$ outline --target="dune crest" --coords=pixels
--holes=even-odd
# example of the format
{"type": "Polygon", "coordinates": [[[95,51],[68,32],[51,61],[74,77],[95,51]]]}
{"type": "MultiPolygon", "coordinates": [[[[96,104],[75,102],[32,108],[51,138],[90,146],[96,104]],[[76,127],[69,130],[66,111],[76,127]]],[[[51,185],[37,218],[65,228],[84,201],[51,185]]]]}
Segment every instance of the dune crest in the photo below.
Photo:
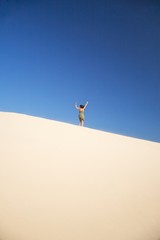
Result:
{"type": "Polygon", "coordinates": [[[160,240],[160,144],[118,135],[50,120],[14,113],[6,113],[0,112],[0,240],[108,240],[160,240]]]}

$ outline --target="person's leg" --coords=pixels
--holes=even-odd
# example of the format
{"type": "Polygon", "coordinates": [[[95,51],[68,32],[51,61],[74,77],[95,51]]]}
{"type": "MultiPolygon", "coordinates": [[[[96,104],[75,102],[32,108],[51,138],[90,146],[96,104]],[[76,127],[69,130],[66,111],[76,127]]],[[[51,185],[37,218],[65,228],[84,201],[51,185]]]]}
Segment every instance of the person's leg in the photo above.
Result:
{"type": "Polygon", "coordinates": [[[84,120],[82,120],[81,126],[84,126],[84,120]]]}

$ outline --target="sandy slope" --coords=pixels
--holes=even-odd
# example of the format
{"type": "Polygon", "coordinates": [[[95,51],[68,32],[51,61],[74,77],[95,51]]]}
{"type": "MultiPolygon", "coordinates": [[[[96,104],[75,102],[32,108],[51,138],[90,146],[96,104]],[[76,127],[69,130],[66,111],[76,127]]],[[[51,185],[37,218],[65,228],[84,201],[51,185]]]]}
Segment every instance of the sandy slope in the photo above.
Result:
{"type": "Polygon", "coordinates": [[[63,123],[19,114],[1,112],[0,115],[0,240],[113,240],[160,240],[160,144],[121,136],[63,123]]]}

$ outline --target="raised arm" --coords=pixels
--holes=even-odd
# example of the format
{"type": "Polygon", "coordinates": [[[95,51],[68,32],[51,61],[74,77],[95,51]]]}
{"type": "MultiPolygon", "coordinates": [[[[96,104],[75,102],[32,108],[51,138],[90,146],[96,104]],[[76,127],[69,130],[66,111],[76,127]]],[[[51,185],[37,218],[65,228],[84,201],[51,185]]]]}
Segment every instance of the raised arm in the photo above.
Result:
{"type": "Polygon", "coordinates": [[[87,101],[84,107],[84,109],[87,107],[88,103],[88,101],[87,101]]]}
{"type": "Polygon", "coordinates": [[[77,103],[75,103],[75,107],[78,111],[79,110],[79,106],[78,108],[77,103]]]}

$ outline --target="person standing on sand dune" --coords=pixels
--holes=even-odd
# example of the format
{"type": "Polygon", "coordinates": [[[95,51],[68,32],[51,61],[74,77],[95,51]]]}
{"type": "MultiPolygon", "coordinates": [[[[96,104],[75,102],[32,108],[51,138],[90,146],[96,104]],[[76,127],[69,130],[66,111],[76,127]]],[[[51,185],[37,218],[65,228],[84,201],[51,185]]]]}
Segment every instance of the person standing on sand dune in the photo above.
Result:
{"type": "Polygon", "coordinates": [[[88,104],[88,100],[85,105],[80,105],[78,108],[77,103],[75,103],[75,107],[78,111],[79,109],[79,116],[78,114],[79,120],[79,124],[80,126],[84,126],[84,119],[85,121],[84,111],[88,104]]]}

